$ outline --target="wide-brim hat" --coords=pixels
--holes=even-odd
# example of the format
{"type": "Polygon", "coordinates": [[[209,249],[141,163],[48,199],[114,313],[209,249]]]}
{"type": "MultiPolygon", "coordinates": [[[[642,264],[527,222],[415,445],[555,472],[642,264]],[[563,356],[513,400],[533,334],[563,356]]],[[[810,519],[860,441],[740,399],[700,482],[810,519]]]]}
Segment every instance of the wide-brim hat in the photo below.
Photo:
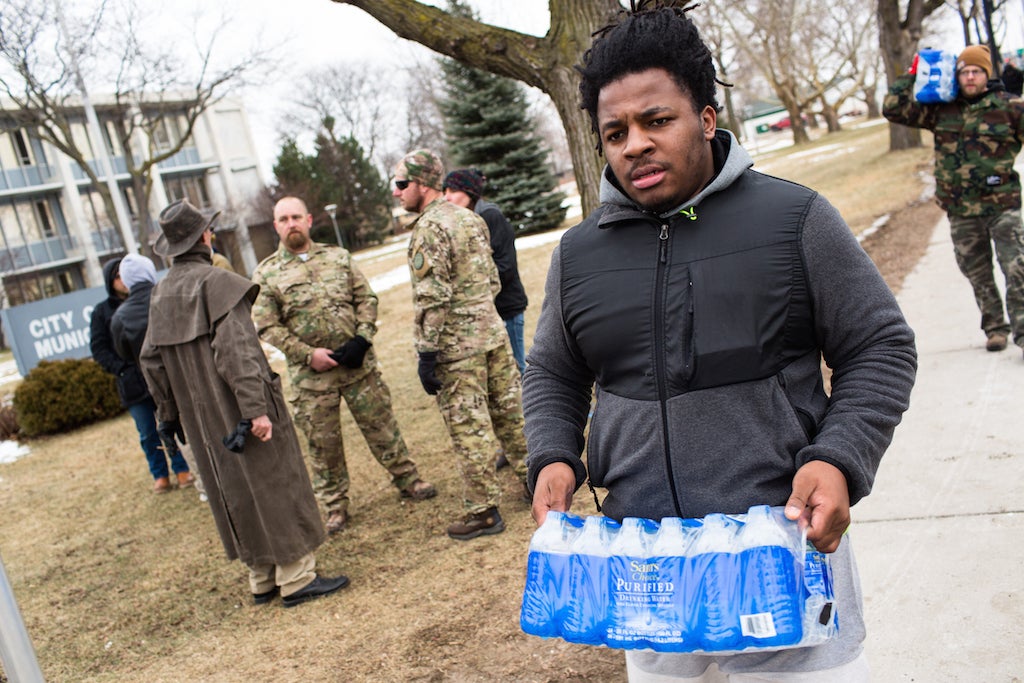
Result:
{"type": "Polygon", "coordinates": [[[175,257],[189,250],[200,238],[205,231],[211,227],[221,212],[215,212],[208,220],[200,210],[185,199],[179,199],[167,206],[159,215],[159,223],[161,234],[153,247],[155,253],[165,257],[175,257]]]}

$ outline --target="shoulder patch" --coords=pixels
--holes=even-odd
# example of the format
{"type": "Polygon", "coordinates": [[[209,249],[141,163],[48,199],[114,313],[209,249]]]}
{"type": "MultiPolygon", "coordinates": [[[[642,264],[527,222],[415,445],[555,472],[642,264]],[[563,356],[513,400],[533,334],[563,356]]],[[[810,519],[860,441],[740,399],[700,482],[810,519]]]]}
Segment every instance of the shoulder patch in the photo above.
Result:
{"type": "Polygon", "coordinates": [[[425,255],[421,249],[417,249],[413,254],[411,262],[414,275],[419,278],[423,277],[430,269],[430,264],[425,255]]]}

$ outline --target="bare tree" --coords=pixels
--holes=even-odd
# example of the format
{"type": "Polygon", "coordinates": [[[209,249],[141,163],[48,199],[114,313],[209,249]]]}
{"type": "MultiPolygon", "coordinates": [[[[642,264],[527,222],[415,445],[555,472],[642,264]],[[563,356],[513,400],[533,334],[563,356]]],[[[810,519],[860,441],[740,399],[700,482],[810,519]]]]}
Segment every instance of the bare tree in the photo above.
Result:
{"type": "Polygon", "coordinates": [[[805,115],[821,114],[831,132],[839,129],[838,110],[846,100],[861,93],[867,72],[861,65],[864,57],[878,52],[866,39],[873,18],[859,0],[838,0],[825,4],[808,0],[729,0],[718,4],[721,16],[731,32],[733,44],[746,53],[749,62],[759,70],[789,113],[794,142],[800,144],[809,140],[804,121],[805,115]]]}
{"type": "MultiPolygon", "coordinates": [[[[732,40],[732,34],[720,15],[709,12],[702,19],[699,24],[701,36],[709,46],[715,65],[718,79],[725,83],[731,83],[739,55],[739,51],[732,40]]],[[[742,138],[742,122],[737,114],[731,87],[723,87],[723,93],[726,127],[734,133],[738,138],[742,138]]]]}
{"type": "MultiPolygon", "coordinates": [[[[395,110],[394,101],[394,70],[369,62],[354,63],[337,63],[313,70],[297,80],[299,91],[295,101],[298,107],[286,112],[282,125],[294,131],[310,130],[329,117],[335,120],[334,130],[340,137],[350,137],[359,140],[367,156],[386,171],[386,160],[381,157],[385,143],[396,135],[402,122],[395,110]]],[[[296,137],[294,132],[287,137],[296,137]]]]}
{"type": "Polygon", "coordinates": [[[592,34],[606,23],[622,7],[617,0],[549,0],[550,28],[545,36],[539,37],[452,15],[445,11],[416,0],[331,0],[362,9],[403,38],[420,43],[434,51],[473,67],[518,80],[541,90],[551,98],[566,131],[584,211],[588,212],[598,205],[597,191],[602,164],[596,151],[589,118],[579,107],[578,78],[574,68],[592,41],[592,34]]]}
{"type": "MultiPolygon", "coordinates": [[[[138,243],[148,252],[148,232],[152,223],[149,209],[154,167],[179,153],[190,140],[195,126],[204,112],[244,82],[245,73],[266,65],[265,50],[235,56],[229,64],[219,66],[214,59],[215,36],[226,27],[223,21],[204,39],[195,31],[193,68],[185,67],[185,59],[175,51],[181,41],[146,41],[141,38],[140,16],[132,3],[114,8],[104,3],[64,23],[68,32],[58,31],[57,4],[32,0],[11,0],[0,16],[0,40],[4,71],[0,75],[0,91],[13,101],[15,108],[4,113],[30,134],[50,144],[76,162],[104,200],[109,217],[116,215],[112,194],[89,163],[93,151],[74,133],[73,125],[83,119],[81,95],[85,84],[81,74],[88,73],[92,81],[113,86],[113,100],[102,107],[124,159],[136,199],[138,243]],[[107,72],[110,55],[117,63],[107,72]]],[[[91,141],[91,145],[103,145],[105,141],[91,141]]]]}
{"type": "MultiPolygon", "coordinates": [[[[923,26],[926,18],[944,6],[944,0],[878,0],[877,9],[877,19],[880,45],[888,84],[891,85],[895,79],[909,67],[923,34],[923,26]]],[[[896,124],[890,124],[890,151],[921,147],[921,130],[896,124]]]]}

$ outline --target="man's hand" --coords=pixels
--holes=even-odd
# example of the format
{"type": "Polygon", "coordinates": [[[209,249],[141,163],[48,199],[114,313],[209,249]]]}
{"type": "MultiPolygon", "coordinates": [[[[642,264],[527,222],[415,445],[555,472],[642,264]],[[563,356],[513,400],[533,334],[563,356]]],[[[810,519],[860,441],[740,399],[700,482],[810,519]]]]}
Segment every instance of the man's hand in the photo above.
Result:
{"type": "Polygon", "coordinates": [[[342,365],[352,369],[358,368],[362,366],[366,354],[372,343],[360,335],[356,335],[336,349],[330,355],[331,359],[342,365]]]}
{"type": "Polygon", "coordinates": [[[443,385],[436,375],[437,351],[419,353],[418,372],[421,384],[428,395],[436,395],[443,385]]]}
{"type": "Polygon", "coordinates": [[[798,521],[801,528],[807,528],[807,538],[820,552],[831,553],[837,549],[843,534],[851,522],[848,484],[844,475],[838,468],[824,461],[810,461],[801,467],[794,476],[792,493],[785,506],[785,515],[788,519],[798,521]]]}
{"type": "MultiPolygon", "coordinates": [[[[168,444],[173,444],[176,436],[179,443],[183,444],[187,443],[183,429],[179,419],[163,421],[158,424],[157,429],[158,434],[162,441],[168,444]]],[[[172,454],[168,452],[168,457],[172,454]]]]}
{"type": "Polygon", "coordinates": [[[319,347],[314,349],[311,355],[310,366],[315,372],[323,372],[338,366],[337,362],[331,358],[332,350],[325,348],[319,347]]]}
{"type": "Polygon", "coordinates": [[[251,433],[261,441],[265,442],[270,440],[272,436],[272,424],[267,415],[262,415],[252,419],[251,433]]]}
{"type": "Polygon", "coordinates": [[[568,512],[572,503],[573,493],[576,487],[575,473],[572,467],[562,462],[557,462],[546,466],[539,472],[533,494],[532,516],[539,527],[543,523],[549,510],[568,512]]]}

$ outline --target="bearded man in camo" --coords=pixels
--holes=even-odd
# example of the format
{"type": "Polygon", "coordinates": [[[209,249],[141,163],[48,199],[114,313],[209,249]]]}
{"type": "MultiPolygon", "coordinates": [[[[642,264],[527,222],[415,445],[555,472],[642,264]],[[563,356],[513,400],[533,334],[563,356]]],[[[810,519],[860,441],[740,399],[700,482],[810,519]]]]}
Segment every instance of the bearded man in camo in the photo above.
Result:
{"type": "Polygon", "coordinates": [[[913,94],[917,58],[908,73],[897,78],[884,100],[883,115],[891,122],[929,130],[934,133],[936,200],[948,214],[957,264],[972,286],[989,352],[1005,350],[1010,332],[1016,344],[1024,349],[1024,231],[1021,220],[1021,184],[1013,165],[1024,141],[1024,99],[1006,92],[1000,80],[992,80],[992,63],[987,46],[971,45],[958,56],[956,67],[959,92],[954,102],[925,104],[916,101],[913,94]],[[1005,308],[995,280],[992,261],[993,249],[1006,281],[1005,308]]]}
{"type": "Polygon", "coordinates": [[[281,241],[279,249],[259,264],[252,277],[261,289],[251,312],[261,339],[280,350],[287,358],[291,387],[290,399],[295,423],[306,436],[313,473],[313,488],[327,516],[326,529],[334,534],[346,526],[349,516],[349,479],[341,431],[340,404],[343,398],[376,460],[385,468],[402,497],[420,501],[436,495],[435,487],[421,479],[394,417],[390,393],[381,375],[371,346],[376,330],[378,300],[369,283],[344,247],[312,242],[309,235],[313,220],[303,199],[285,196],[274,205],[274,224],[281,241]]]}
{"type": "Polygon", "coordinates": [[[465,517],[447,528],[450,537],[464,541],[486,534],[500,533],[505,527],[498,509],[502,491],[493,464],[495,451],[501,446],[528,499],[520,376],[503,323],[494,305],[494,297],[500,289],[500,278],[492,256],[487,225],[477,214],[447,201],[441,190],[444,172],[441,160],[429,149],[409,153],[395,168],[395,193],[407,211],[421,213],[412,225],[408,254],[414,302],[414,339],[419,358],[418,371],[425,392],[435,396],[450,434],[463,483],[465,517]]]}

